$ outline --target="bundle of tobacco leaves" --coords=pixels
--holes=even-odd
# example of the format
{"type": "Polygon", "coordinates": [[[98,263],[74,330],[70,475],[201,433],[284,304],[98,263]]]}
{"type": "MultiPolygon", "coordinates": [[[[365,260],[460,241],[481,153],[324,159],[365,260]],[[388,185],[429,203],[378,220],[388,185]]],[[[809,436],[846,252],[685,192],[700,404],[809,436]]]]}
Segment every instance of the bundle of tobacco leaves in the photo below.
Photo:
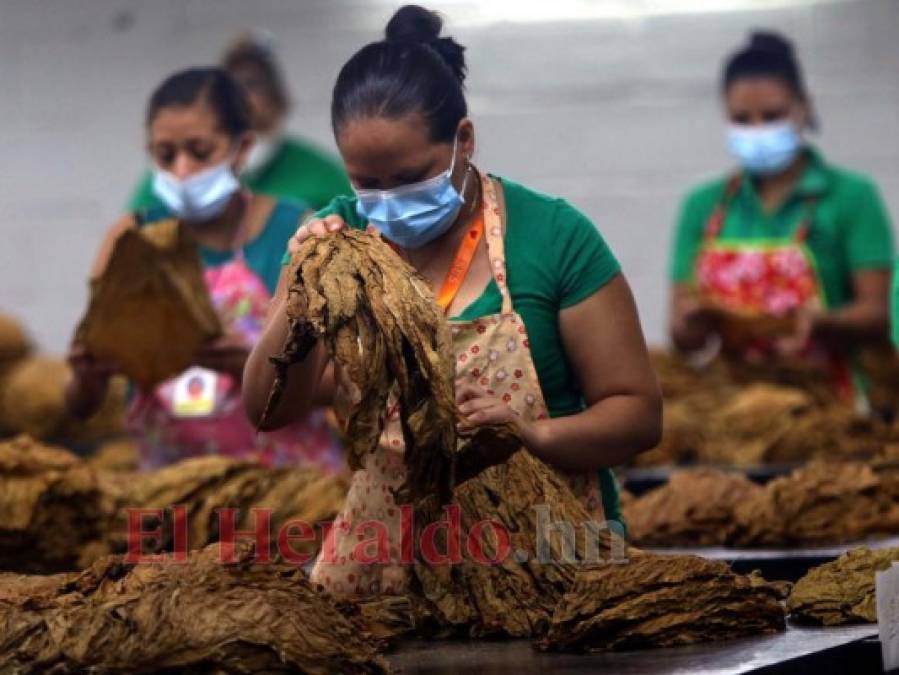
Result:
{"type": "Polygon", "coordinates": [[[0,313],[0,382],[8,368],[27,356],[32,348],[27,332],[19,322],[11,316],[0,313]]]}
{"type": "MultiPolygon", "coordinates": [[[[461,562],[440,564],[421,555],[415,562],[411,589],[424,597],[428,612],[444,634],[460,634],[473,637],[496,636],[533,637],[545,634],[554,610],[582,565],[624,556],[627,551],[618,529],[594,521],[568,486],[565,478],[523,449],[506,462],[487,469],[455,489],[451,504],[459,509],[461,533],[482,532],[475,539],[481,550],[470,546],[471,536],[461,539],[461,562]]],[[[415,542],[423,542],[423,530],[441,518],[438,501],[432,498],[417,509],[415,542]]],[[[437,539],[437,551],[447,551],[445,536],[437,539]]]]}
{"type": "Polygon", "coordinates": [[[126,230],[116,242],[105,271],[92,285],[89,306],[75,337],[93,356],[111,360],[142,389],[147,390],[182,371],[193,363],[197,350],[203,343],[220,335],[221,326],[206,289],[200,260],[194,243],[183,225],[172,219],[136,229],[126,230]]]}
{"type": "Polygon", "coordinates": [[[849,407],[833,401],[826,405],[815,400],[814,396],[799,388],[767,384],[753,384],[734,396],[710,419],[699,453],[699,459],[710,463],[743,465],[800,463],[815,458],[863,458],[873,456],[890,436],[889,428],[877,420],[860,416],[849,407]]]}
{"type": "Polygon", "coordinates": [[[705,468],[675,472],[667,483],[623,505],[624,515],[631,541],[639,546],[704,546],[724,544],[728,533],[733,526],[735,507],[762,492],[763,488],[741,474],[705,468]]]}
{"type": "Polygon", "coordinates": [[[79,575],[34,578],[0,577],[0,671],[17,673],[78,672],[138,674],[184,672],[207,673],[386,673],[389,668],[378,654],[382,645],[369,633],[364,618],[337,608],[326,595],[312,586],[297,567],[278,564],[255,564],[253,547],[239,546],[230,559],[222,559],[217,545],[190,554],[185,562],[163,561],[132,566],[115,556],[103,558],[79,575]]]}
{"type": "Polygon", "coordinates": [[[859,547],[849,551],[835,560],[812,569],[794,585],[787,602],[787,608],[794,621],[822,625],[836,625],[854,623],[876,623],[875,578],[877,571],[888,569],[893,562],[899,561],[899,548],[872,550],[865,547],[859,547]]]}
{"type": "Polygon", "coordinates": [[[90,559],[110,524],[110,504],[102,490],[93,471],[75,456],[63,450],[39,444],[26,437],[0,442],[0,569],[28,572],[47,573],[76,569],[90,559]]]}
{"type": "Polygon", "coordinates": [[[103,472],[136,472],[140,465],[140,450],[137,442],[129,437],[119,437],[104,441],[87,459],[88,464],[98,471],[103,472]]]}
{"type": "Polygon", "coordinates": [[[350,390],[347,410],[342,410],[349,465],[358,470],[364,457],[375,449],[384,427],[388,399],[393,392],[398,404],[405,443],[406,483],[398,503],[408,503],[436,493],[446,502],[458,478],[461,463],[467,476],[506,457],[519,447],[508,429],[480,430],[471,444],[457,437],[454,392],[454,361],[449,328],[439,309],[427,282],[377,236],[348,229],[328,237],[307,239],[295,255],[287,273],[289,336],[281,354],[272,358],[277,374],[265,416],[279,402],[291,364],[301,361],[321,338],[350,390]],[[483,453],[485,446],[497,452],[483,453]]]}
{"type": "Polygon", "coordinates": [[[87,420],[77,420],[70,415],[65,404],[65,387],[71,376],[71,370],[68,364],[60,358],[43,355],[33,355],[20,360],[7,372],[0,390],[0,427],[12,434],[26,434],[39,440],[51,440],[62,439],[71,443],[90,444],[121,433],[123,429],[127,395],[127,382],[122,378],[112,378],[106,397],[97,413],[87,420]]]}
{"type": "Polygon", "coordinates": [[[331,521],[341,509],[348,487],[345,477],[326,474],[314,467],[270,468],[254,462],[240,461],[218,456],[208,456],[188,459],[151,473],[101,475],[101,481],[108,494],[115,494],[117,525],[111,535],[112,550],[125,552],[129,509],[161,509],[161,517],[149,513],[142,520],[143,531],[161,530],[161,537],[144,541],[143,552],[173,551],[176,534],[174,506],[183,506],[189,548],[199,548],[219,540],[222,509],[234,509],[234,525],[237,530],[253,531],[260,517],[268,518],[273,550],[277,545],[278,532],[289,521],[301,521],[313,528],[315,538],[291,544],[294,552],[312,555],[320,548],[323,531],[317,524],[331,521]]]}
{"type": "Polygon", "coordinates": [[[741,546],[786,546],[798,544],[828,544],[856,540],[869,536],[899,533],[899,500],[895,491],[895,481],[882,478],[872,465],[859,462],[835,462],[815,461],[765,485],[763,490],[735,507],[735,523],[729,542],[741,546]]]}
{"type": "Polygon", "coordinates": [[[785,594],[783,585],[767,583],[758,576],[734,574],[726,563],[693,556],[666,556],[633,552],[630,560],[623,564],[608,564],[583,569],[557,607],[548,634],[537,643],[542,650],[582,651],[674,646],[776,632],[785,628],[784,612],[780,602],[785,594]]]}

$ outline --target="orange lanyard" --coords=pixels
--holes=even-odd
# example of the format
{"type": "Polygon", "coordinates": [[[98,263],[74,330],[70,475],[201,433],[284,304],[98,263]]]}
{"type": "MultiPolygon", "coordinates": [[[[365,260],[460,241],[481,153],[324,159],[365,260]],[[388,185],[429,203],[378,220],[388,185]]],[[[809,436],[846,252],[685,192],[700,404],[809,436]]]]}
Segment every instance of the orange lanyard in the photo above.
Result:
{"type": "Polygon", "coordinates": [[[460,243],[458,250],[437,296],[437,303],[445,313],[448,312],[467,274],[485,230],[483,210],[479,209],[478,215],[468,230],[460,243]]]}

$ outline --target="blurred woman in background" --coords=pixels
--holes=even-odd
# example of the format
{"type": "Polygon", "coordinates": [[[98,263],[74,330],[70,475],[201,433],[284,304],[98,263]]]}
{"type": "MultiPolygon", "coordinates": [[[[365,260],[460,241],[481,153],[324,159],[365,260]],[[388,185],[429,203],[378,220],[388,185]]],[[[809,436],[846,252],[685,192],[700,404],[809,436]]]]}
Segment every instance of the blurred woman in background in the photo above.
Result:
{"type": "Polygon", "coordinates": [[[727,122],[727,146],[739,164],[735,172],[692,190],[682,206],[671,255],[671,334],[675,345],[686,353],[701,350],[722,336],[730,334],[748,318],[746,331],[732,356],[750,363],[777,360],[801,362],[826,375],[827,383],[844,400],[858,402],[865,385],[852,360],[861,344],[883,342],[887,336],[890,270],[894,247],[891,225],[879,193],[869,178],[830,164],[807,139],[807,132],[815,127],[814,109],[791,43],[774,33],[754,33],[747,45],[728,58],[720,85],[727,122]],[[770,326],[758,334],[753,334],[752,324],[770,326]]]}
{"type": "MultiPolygon", "coordinates": [[[[186,225],[197,243],[210,295],[225,328],[225,336],[199,350],[194,367],[150,394],[136,394],[128,417],[142,448],[142,466],[151,469],[192,455],[209,454],[256,458],[273,465],[313,463],[335,470],[342,463],[339,448],[327,429],[322,413],[313,413],[275,434],[258,434],[244,413],[240,398],[242,370],[250,350],[261,334],[264,317],[278,281],[281,257],[303,214],[295,203],[256,194],[242,185],[238,178],[254,142],[249,107],[243,89],[223,69],[197,68],[179,72],[166,79],[151,96],[146,113],[147,148],[154,167],[152,185],[159,205],[125,216],[106,233],[90,275],[93,280],[102,275],[116,240],[124,231],[174,217],[186,225]],[[178,398],[184,390],[206,407],[187,411],[178,398]]],[[[67,392],[68,407],[79,417],[90,417],[102,402],[115,365],[95,358],[76,342],[69,353],[74,375],[67,392]]]]}
{"type": "MultiPolygon", "coordinates": [[[[286,133],[285,126],[291,105],[290,95],[270,43],[262,33],[252,33],[238,39],[225,53],[221,65],[245,90],[250,107],[252,128],[255,132],[255,140],[241,170],[241,180],[254,193],[292,200],[307,208],[320,209],[336,196],[351,193],[351,187],[339,161],[307,141],[286,133]]],[[[142,210],[160,205],[160,200],[153,190],[153,172],[146,172],[130,202],[131,210],[142,210]]]]}

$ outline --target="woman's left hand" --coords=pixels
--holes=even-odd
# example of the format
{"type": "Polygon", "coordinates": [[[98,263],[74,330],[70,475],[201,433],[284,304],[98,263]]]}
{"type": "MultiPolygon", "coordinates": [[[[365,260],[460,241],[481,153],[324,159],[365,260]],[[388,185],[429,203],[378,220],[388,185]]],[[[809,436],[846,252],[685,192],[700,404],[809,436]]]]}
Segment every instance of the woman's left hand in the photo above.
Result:
{"type": "Polygon", "coordinates": [[[815,332],[820,313],[816,309],[802,308],[796,312],[794,323],[794,331],[792,335],[783,337],[775,341],[775,348],[780,356],[786,358],[794,358],[800,355],[808,346],[815,332]]]}
{"type": "Polygon", "coordinates": [[[513,426],[522,442],[527,448],[533,451],[539,450],[541,442],[539,422],[529,422],[523,418],[511,408],[509,404],[494,394],[490,394],[477,385],[456,381],[456,403],[459,411],[462,416],[460,427],[469,428],[507,423],[513,426]]]}

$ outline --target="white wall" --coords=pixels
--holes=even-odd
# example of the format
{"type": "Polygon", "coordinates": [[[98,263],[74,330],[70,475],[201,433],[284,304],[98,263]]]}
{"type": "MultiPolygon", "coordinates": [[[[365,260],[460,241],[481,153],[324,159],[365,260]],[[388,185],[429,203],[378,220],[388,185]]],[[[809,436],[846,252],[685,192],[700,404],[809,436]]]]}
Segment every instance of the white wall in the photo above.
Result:
{"type": "MultiPolygon", "coordinates": [[[[653,342],[664,339],[666,249],[678,200],[689,184],[726,169],[716,89],[721,60],[754,26],[774,26],[796,38],[823,123],[821,144],[832,159],[874,174],[896,218],[899,208],[899,0],[842,0],[810,4],[808,0],[778,0],[786,8],[708,13],[642,14],[633,8],[665,7],[674,0],[576,2],[580,16],[603,16],[625,7],[629,18],[585,18],[555,22],[495,22],[497,5],[456,1],[431,4],[445,11],[453,34],[468,46],[470,103],[480,137],[479,165],[537,188],[565,196],[591,216],[620,257],[636,291],[647,334],[653,342]]],[[[118,215],[143,162],[141,118],[145,96],[162,77],[179,66],[214,61],[221,46],[241,28],[260,25],[275,32],[298,106],[290,126],[332,148],[327,115],[331,84],[342,62],[363,43],[378,37],[396,2],[355,0],[0,0],[0,309],[21,315],[45,348],[62,351],[86,300],[85,276],[100,234],[118,215]]]]}

